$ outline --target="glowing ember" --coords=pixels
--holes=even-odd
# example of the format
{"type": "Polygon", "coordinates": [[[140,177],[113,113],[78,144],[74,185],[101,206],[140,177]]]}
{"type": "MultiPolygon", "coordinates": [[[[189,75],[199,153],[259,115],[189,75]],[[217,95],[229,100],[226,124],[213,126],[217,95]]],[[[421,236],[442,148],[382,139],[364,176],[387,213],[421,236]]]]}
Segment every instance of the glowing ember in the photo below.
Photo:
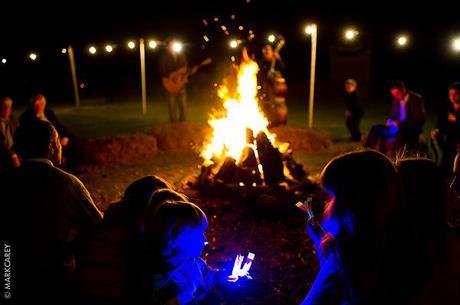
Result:
{"type": "Polygon", "coordinates": [[[212,136],[210,141],[205,144],[201,156],[207,161],[212,161],[217,162],[222,161],[227,157],[233,157],[238,163],[245,147],[250,147],[255,148],[253,143],[247,143],[247,129],[251,129],[255,137],[259,132],[263,131],[274,145],[275,136],[267,130],[268,121],[259,107],[257,96],[257,77],[258,67],[255,62],[249,61],[241,64],[238,71],[236,97],[231,95],[231,89],[225,86],[219,88],[218,93],[219,97],[224,101],[223,105],[225,109],[223,113],[212,115],[208,123],[212,128],[212,136]]]}

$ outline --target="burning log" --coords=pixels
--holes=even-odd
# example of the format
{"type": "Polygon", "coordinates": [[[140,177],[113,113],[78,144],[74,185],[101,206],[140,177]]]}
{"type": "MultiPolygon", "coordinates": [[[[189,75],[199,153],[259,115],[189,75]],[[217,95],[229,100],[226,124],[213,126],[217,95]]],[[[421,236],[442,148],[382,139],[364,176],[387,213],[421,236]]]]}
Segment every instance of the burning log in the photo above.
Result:
{"type": "Polygon", "coordinates": [[[236,160],[230,157],[227,157],[218,171],[214,178],[221,181],[225,183],[234,184],[238,183],[238,178],[239,168],[236,164],[236,160]]]}
{"type": "Polygon", "coordinates": [[[262,184],[262,177],[260,172],[258,168],[258,163],[256,155],[252,147],[246,147],[243,151],[240,164],[239,165],[241,169],[243,174],[240,181],[246,185],[258,185],[262,184]]]}
{"type": "Polygon", "coordinates": [[[302,165],[295,160],[292,155],[292,152],[288,152],[283,155],[284,162],[290,174],[295,180],[300,181],[304,180],[307,178],[307,174],[304,169],[302,165]]]}
{"type": "Polygon", "coordinates": [[[273,146],[267,136],[264,132],[259,132],[256,138],[257,146],[257,150],[259,154],[259,159],[263,169],[263,176],[265,181],[268,185],[277,183],[281,182],[285,180],[283,169],[283,165],[282,156],[278,149],[273,146]]]}

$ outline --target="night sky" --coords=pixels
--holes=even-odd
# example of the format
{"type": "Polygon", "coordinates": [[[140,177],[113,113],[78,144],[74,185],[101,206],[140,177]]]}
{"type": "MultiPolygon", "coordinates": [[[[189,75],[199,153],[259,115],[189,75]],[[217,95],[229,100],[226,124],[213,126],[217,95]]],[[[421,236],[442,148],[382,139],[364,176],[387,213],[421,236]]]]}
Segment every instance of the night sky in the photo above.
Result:
{"type": "MultiPolygon", "coordinates": [[[[53,4],[40,1],[3,7],[0,31],[0,57],[8,59],[7,65],[0,66],[0,95],[11,95],[20,101],[27,100],[28,95],[37,91],[42,91],[58,100],[70,101],[72,97],[67,58],[59,52],[70,43],[75,47],[80,80],[89,82],[94,91],[87,94],[111,96],[130,96],[138,93],[138,57],[125,49],[127,40],[141,37],[163,39],[176,36],[188,43],[188,52],[191,60],[198,60],[207,55],[218,58],[230,55],[226,42],[228,38],[218,29],[221,22],[229,26],[232,22],[253,28],[256,34],[254,49],[261,47],[269,32],[281,33],[286,39],[287,43],[283,52],[287,65],[287,78],[292,84],[305,82],[308,75],[307,40],[303,32],[304,25],[311,20],[319,25],[318,82],[328,83],[330,76],[329,50],[331,46],[340,45],[342,32],[345,26],[355,26],[359,31],[362,42],[372,46],[372,79],[376,94],[382,94],[389,79],[399,78],[428,96],[444,97],[447,83],[459,79],[460,55],[452,52],[450,46],[451,37],[460,34],[460,17],[453,4],[446,1],[406,3],[402,1],[377,1],[371,2],[341,1],[339,5],[331,1],[321,1],[320,5],[310,1],[271,1],[253,0],[248,3],[244,0],[222,1],[169,1],[165,2],[153,1],[144,2],[126,1],[117,3],[104,1],[64,1],[53,4]],[[87,55],[87,46],[94,43],[102,49],[104,43],[114,43],[117,52],[109,58],[101,54],[93,58],[87,55]],[[410,46],[405,50],[396,50],[393,37],[402,31],[411,36],[410,46]],[[214,34],[215,38],[202,50],[202,34],[214,34]],[[26,57],[29,51],[38,51],[39,61],[31,64],[26,57]],[[204,17],[212,24],[206,28],[201,21],[204,17]],[[215,26],[211,21],[216,15],[221,19],[215,26]],[[236,16],[235,20],[229,19],[232,14],[236,16]]],[[[155,55],[148,55],[149,77],[156,78],[155,55]]]]}

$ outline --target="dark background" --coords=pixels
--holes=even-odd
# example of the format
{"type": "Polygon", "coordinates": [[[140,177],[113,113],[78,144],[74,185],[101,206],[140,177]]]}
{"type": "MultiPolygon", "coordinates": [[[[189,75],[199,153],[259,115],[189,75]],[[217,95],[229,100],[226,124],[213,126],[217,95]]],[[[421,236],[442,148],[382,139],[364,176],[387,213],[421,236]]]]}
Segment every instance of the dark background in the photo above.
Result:
{"type": "MultiPolygon", "coordinates": [[[[19,3],[15,5],[3,5],[0,32],[0,57],[7,57],[7,65],[0,65],[0,95],[11,95],[17,103],[26,103],[31,94],[42,91],[54,102],[71,102],[73,97],[67,56],[60,53],[70,43],[75,49],[79,80],[87,86],[81,92],[83,98],[101,98],[110,102],[139,96],[139,63],[138,52],[127,50],[126,41],[143,37],[163,40],[175,36],[187,43],[187,53],[192,63],[210,55],[215,59],[215,64],[203,72],[196,82],[214,82],[219,81],[232,54],[237,53],[228,49],[228,36],[223,35],[220,25],[224,24],[229,28],[242,25],[255,31],[256,37],[250,48],[256,53],[265,42],[267,33],[272,32],[280,33],[286,38],[287,44],[282,53],[287,65],[286,77],[290,86],[290,96],[300,100],[306,99],[309,68],[309,45],[303,32],[304,24],[314,20],[319,26],[319,42],[317,72],[318,89],[320,93],[331,90],[331,78],[330,53],[331,47],[341,47],[344,26],[352,25],[360,31],[359,40],[355,43],[371,48],[371,82],[369,90],[372,96],[385,96],[389,79],[400,79],[435,103],[446,100],[446,87],[451,81],[459,80],[460,54],[452,53],[450,45],[452,36],[460,34],[460,14],[452,2],[437,1],[428,3],[396,1],[380,1],[368,2],[344,1],[340,2],[322,1],[319,5],[309,1],[266,1],[258,0],[206,1],[168,1],[141,2],[131,1],[114,2],[94,1],[43,2],[19,3]],[[411,37],[409,48],[402,50],[394,47],[395,34],[406,31],[411,37]],[[105,54],[103,47],[107,42],[116,46],[111,56],[105,54]],[[40,59],[36,62],[30,62],[26,55],[31,51],[37,51],[40,59]],[[87,49],[90,44],[95,44],[98,48],[97,56],[89,56],[87,49]],[[212,40],[204,48],[202,37],[206,33],[212,40]],[[202,22],[203,17],[211,24],[206,28],[202,22]],[[212,20],[216,15],[221,19],[215,24],[212,20]],[[236,18],[231,21],[232,13],[236,18]]],[[[153,52],[147,50],[147,68],[149,91],[158,93],[157,61],[159,50],[153,52]]],[[[236,37],[238,31],[231,31],[232,37],[236,37]]]]}

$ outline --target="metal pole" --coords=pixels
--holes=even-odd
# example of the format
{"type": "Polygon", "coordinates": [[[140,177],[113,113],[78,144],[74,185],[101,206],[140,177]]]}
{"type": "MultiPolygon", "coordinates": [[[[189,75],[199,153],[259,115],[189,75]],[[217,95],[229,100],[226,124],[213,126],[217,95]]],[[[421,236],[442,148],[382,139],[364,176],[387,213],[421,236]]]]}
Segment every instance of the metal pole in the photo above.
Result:
{"type": "Polygon", "coordinates": [[[69,58],[72,81],[74,93],[75,104],[78,109],[80,106],[80,100],[78,83],[77,76],[73,47],[69,45],[68,48],[68,54],[69,58]]]}
{"type": "Polygon", "coordinates": [[[314,25],[314,29],[311,34],[311,56],[310,75],[310,79],[309,102],[309,109],[308,126],[311,130],[313,128],[314,120],[314,99],[315,77],[316,58],[317,44],[317,29],[316,25],[314,25]]]}
{"type": "Polygon", "coordinates": [[[143,38],[141,38],[140,41],[139,45],[140,57],[141,79],[142,100],[142,113],[145,115],[147,111],[147,100],[146,83],[145,62],[145,42],[143,38]]]}

